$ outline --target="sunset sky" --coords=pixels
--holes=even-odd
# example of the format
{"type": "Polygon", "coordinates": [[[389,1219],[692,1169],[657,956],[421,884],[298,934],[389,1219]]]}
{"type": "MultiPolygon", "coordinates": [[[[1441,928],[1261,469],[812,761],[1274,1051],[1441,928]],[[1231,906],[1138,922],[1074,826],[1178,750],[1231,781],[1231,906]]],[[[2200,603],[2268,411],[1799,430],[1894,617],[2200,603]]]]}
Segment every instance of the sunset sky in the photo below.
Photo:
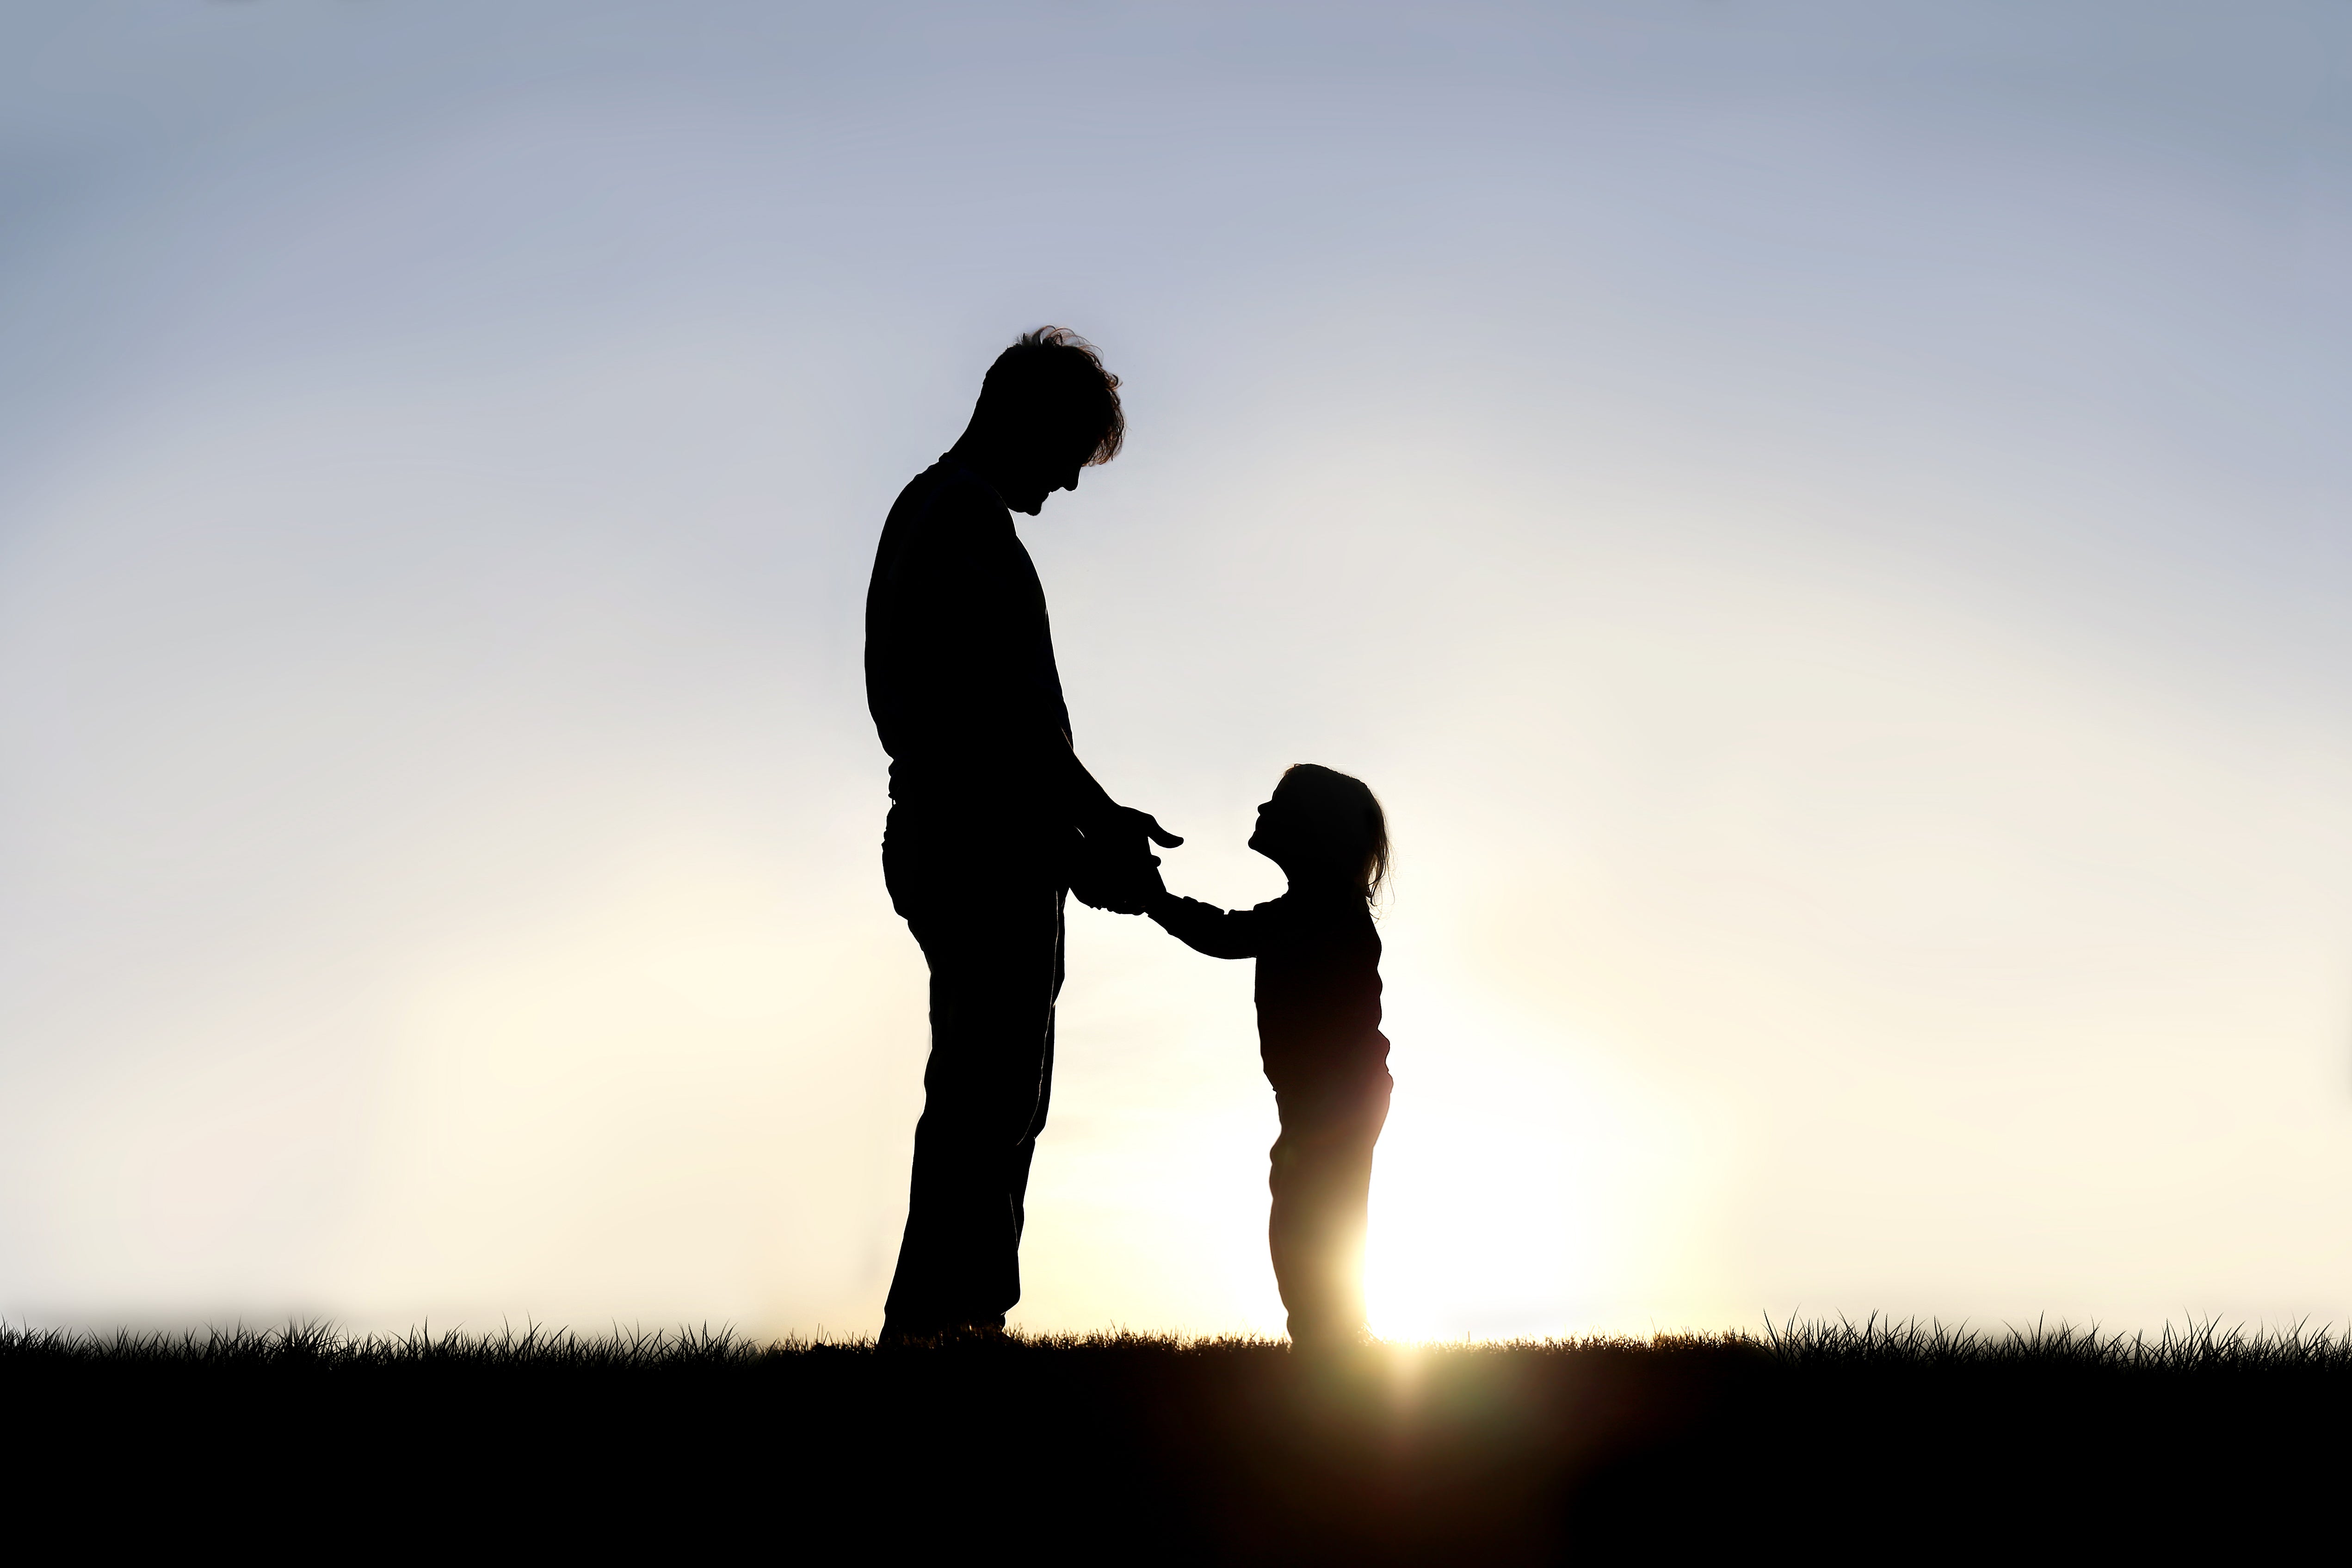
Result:
{"type": "MultiPolygon", "coordinates": [[[[1369,1279],[1375,1328],[1407,1337],[1759,1325],[1764,1314],[2344,1322],[2352,1310],[2352,18],[2341,4],[1667,3],[1382,5],[33,2],[0,12],[0,1317],[70,1324],[326,1316],[352,1326],[733,1322],[758,1332],[872,1332],[895,1254],[925,1046],[921,960],[880,884],[884,771],[860,686],[861,603],[876,534],[896,490],[955,438],[992,354],[1045,321],[1087,333],[1126,383],[1129,450],[1021,526],[1047,586],[1079,750],[1110,790],[1189,837],[1165,867],[1175,890],[1233,905],[1281,887],[1241,841],[1280,769],[1310,760],[1361,775],[1388,803],[1399,871],[1382,924],[1397,1099],[1376,1172],[1369,1279]]],[[[1257,1070],[1246,965],[1201,959],[1143,921],[1075,909],[1055,1109],[1032,1184],[1024,1326],[1279,1331],[1263,1228],[1273,1100],[1257,1070]]]]}

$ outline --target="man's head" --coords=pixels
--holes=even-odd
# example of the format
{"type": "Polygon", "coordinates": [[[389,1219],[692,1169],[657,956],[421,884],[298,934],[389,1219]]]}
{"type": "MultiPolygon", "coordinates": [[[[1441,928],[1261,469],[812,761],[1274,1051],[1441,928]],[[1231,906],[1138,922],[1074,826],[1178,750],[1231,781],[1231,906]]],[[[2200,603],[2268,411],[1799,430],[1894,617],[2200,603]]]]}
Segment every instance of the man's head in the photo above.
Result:
{"type": "Polygon", "coordinates": [[[999,356],[988,372],[970,425],[953,449],[991,479],[1010,508],[1034,516],[1053,491],[1076,488],[1081,469],[1116,457],[1123,441],[1124,421],[1118,393],[1118,378],[1106,370],[1093,346],[1066,328],[1050,326],[1024,334],[999,356]]]}

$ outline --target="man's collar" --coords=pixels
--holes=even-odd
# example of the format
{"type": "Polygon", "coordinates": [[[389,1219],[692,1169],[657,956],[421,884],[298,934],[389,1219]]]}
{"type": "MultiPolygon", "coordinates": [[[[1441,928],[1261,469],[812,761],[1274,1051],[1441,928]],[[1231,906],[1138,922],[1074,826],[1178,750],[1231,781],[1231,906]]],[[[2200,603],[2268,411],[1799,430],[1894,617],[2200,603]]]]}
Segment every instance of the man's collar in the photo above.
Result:
{"type": "Polygon", "coordinates": [[[940,462],[952,472],[967,477],[988,492],[1010,517],[1012,510],[995,485],[982,472],[966,460],[950,452],[942,455],[940,462]]]}

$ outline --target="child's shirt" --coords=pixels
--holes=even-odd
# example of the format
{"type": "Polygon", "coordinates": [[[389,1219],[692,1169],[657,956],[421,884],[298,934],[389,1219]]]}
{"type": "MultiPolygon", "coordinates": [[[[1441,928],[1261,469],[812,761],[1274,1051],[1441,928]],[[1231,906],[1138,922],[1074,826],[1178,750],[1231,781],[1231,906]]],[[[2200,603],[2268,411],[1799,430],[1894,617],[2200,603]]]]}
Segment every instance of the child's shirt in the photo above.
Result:
{"type": "Polygon", "coordinates": [[[1362,895],[1341,886],[1328,890],[1294,888],[1284,896],[1244,910],[1227,911],[1196,900],[1171,896],[1150,910],[1154,920],[1186,944],[1211,957],[1258,959],[1255,992],[1265,1073],[1277,1092],[1306,1090],[1385,1073],[1389,1042],[1381,1031],[1380,939],[1362,895]]]}

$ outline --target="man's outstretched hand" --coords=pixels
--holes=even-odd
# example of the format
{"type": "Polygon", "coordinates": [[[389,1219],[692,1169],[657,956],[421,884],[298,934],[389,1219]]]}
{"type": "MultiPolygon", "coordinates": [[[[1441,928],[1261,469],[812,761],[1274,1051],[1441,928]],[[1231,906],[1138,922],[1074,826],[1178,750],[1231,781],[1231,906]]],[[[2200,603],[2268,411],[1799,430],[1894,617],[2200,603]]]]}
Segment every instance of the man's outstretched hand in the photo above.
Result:
{"type": "Polygon", "coordinates": [[[1162,847],[1171,848],[1181,846],[1185,840],[1161,826],[1152,816],[1139,809],[1122,806],[1115,808],[1115,814],[1099,826],[1100,836],[1114,840],[1123,837],[1140,837],[1162,847]]]}
{"type": "Polygon", "coordinates": [[[1184,841],[1165,829],[1149,813],[1120,806],[1087,830],[1077,865],[1072,869],[1071,890],[1083,903],[1120,914],[1141,914],[1153,896],[1164,890],[1157,870],[1160,861],[1150,852],[1152,844],[1173,848],[1184,841]]]}

